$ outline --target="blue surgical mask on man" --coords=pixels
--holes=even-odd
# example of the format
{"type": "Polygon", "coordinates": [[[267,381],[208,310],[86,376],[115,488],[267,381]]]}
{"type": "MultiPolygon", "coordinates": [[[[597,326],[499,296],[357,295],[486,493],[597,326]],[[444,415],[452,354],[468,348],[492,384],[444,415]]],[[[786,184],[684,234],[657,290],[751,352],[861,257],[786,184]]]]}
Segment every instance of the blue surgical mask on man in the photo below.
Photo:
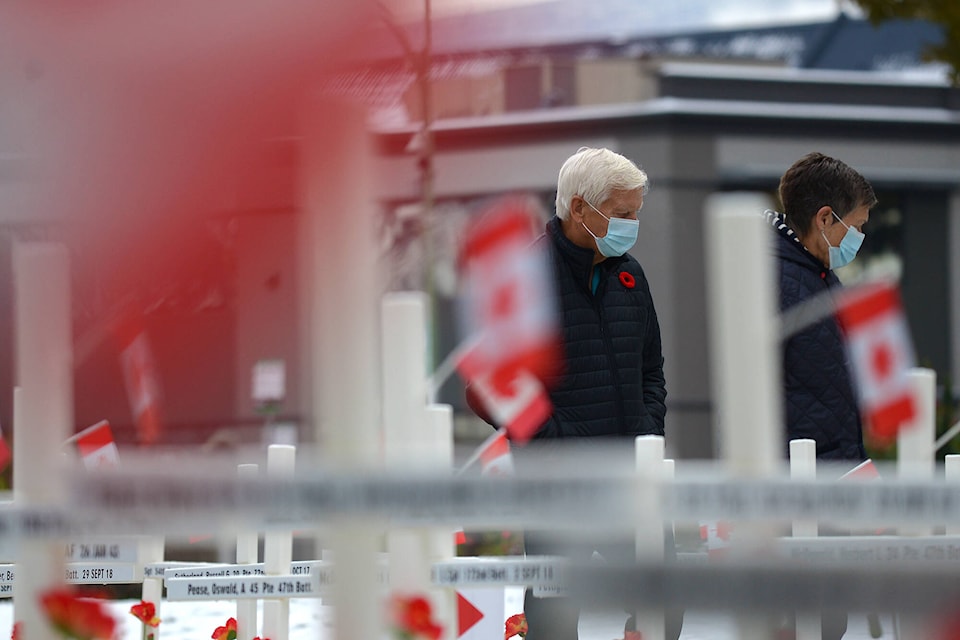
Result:
{"type": "Polygon", "coordinates": [[[846,232],[840,243],[839,247],[833,247],[827,239],[822,229],[821,233],[827,243],[829,251],[829,269],[836,269],[847,265],[855,258],[864,239],[865,235],[853,227],[846,225],[836,213],[832,212],[835,218],[846,228],[846,232]]]}
{"type": "Polygon", "coordinates": [[[600,253],[606,257],[616,257],[621,256],[629,250],[635,243],[638,237],[639,223],[638,219],[614,218],[609,218],[590,203],[584,199],[591,208],[608,221],[608,227],[606,235],[602,237],[596,236],[581,220],[581,224],[595,240],[600,253]]]}

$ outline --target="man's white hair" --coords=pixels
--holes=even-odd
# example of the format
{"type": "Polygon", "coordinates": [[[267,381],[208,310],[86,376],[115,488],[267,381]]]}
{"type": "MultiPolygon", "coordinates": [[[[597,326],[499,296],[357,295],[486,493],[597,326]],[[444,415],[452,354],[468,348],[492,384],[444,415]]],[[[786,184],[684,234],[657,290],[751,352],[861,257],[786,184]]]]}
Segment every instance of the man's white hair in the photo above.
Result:
{"type": "Polygon", "coordinates": [[[556,214],[563,221],[569,217],[572,198],[577,194],[596,207],[609,198],[614,190],[630,191],[641,188],[644,195],[648,189],[648,179],[646,173],[629,159],[606,148],[581,147],[577,152],[565,161],[559,172],[556,202],[556,214]]]}

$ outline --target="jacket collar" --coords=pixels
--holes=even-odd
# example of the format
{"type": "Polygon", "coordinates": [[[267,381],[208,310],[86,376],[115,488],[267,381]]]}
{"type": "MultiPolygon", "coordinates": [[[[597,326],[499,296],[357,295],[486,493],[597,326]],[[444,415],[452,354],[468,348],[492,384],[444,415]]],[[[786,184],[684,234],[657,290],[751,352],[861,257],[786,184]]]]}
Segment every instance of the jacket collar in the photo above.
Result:
{"type": "MultiPolygon", "coordinates": [[[[555,216],[546,223],[546,234],[551,241],[557,252],[575,273],[588,277],[593,266],[594,251],[589,249],[578,246],[568,239],[563,232],[559,218],[555,216]]],[[[625,260],[623,257],[606,258],[601,264],[613,264],[625,260]]]]}
{"type": "Polygon", "coordinates": [[[815,270],[824,271],[825,267],[820,260],[811,254],[802,243],[796,233],[787,225],[785,214],[767,209],[763,215],[781,240],[777,245],[776,252],[780,257],[809,267],[815,270]]]}

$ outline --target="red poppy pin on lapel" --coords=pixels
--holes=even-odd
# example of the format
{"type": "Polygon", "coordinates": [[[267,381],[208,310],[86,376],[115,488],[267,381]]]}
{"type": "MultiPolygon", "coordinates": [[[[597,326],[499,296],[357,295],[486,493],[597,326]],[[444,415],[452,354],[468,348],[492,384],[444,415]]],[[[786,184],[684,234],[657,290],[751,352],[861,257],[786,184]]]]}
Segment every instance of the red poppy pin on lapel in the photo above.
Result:
{"type": "Polygon", "coordinates": [[[619,272],[619,279],[623,286],[628,289],[632,289],[635,285],[635,281],[634,277],[630,274],[626,272],[619,272]]]}

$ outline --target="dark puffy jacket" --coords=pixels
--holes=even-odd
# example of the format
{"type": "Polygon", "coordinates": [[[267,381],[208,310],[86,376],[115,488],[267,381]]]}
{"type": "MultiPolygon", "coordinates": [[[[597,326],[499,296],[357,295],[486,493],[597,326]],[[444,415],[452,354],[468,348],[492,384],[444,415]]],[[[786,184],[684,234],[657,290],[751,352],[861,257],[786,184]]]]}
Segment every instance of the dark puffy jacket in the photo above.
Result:
{"type": "MultiPolygon", "coordinates": [[[[817,457],[821,459],[853,461],[865,460],[860,413],[847,361],[845,342],[836,319],[831,316],[806,328],[791,336],[784,342],[783,357],[784,404],[788,439],[810,438],[816,441],[817,457]]],[[[785,223],[780,214],[768,211],[767,218],[776,232],[775,254],[779,267],[779,308],[784,311],[820,293],[841,286],[836,275],[805,249],[799,239],[785,223]]]]}
{"type": "Polygon", "coordinates": [[[595,296],[590,290],[593,251],[576,246],[564,236],[558,217],[547,222],[545,234],[536,241],[549,247],[556,278],[557,303],[560,315],[565,369],[554,378],[545,380],[554,409],[552,417],[541,428],[535,438],[559,438],[593,436],[663,435],[666,396],[659,326],[648,284],[640,264],[631,256],[609,258],[600,263],[601,277],[595,296]]]}

